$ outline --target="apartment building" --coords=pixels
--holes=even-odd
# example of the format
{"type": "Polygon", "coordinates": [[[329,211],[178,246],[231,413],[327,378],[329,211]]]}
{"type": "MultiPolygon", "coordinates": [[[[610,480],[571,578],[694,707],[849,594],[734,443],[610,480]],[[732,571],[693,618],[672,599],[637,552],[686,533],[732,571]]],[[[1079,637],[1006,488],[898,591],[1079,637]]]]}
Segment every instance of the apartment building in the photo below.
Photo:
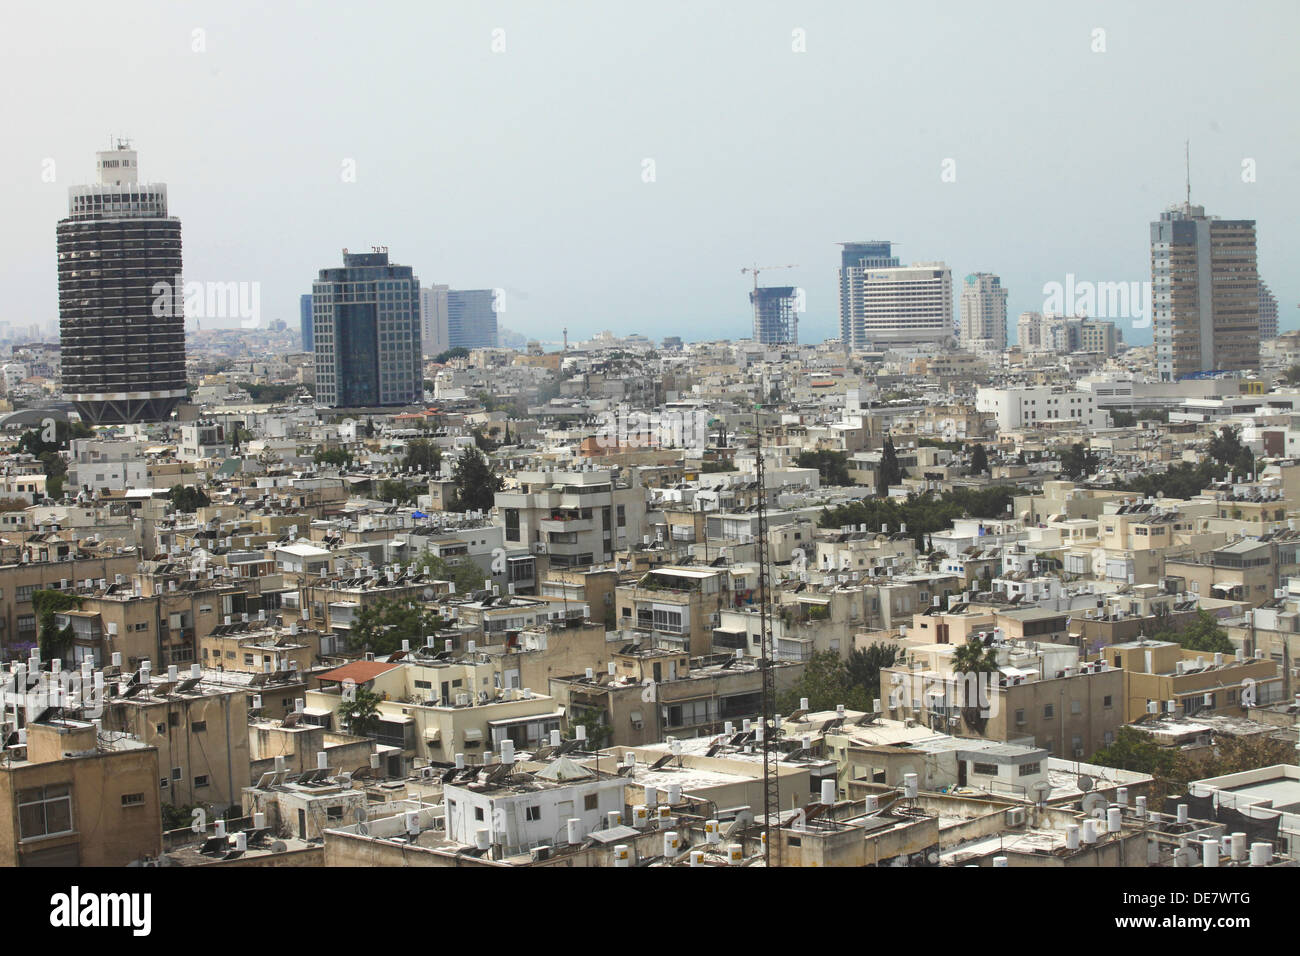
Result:
{"type": "Polygon", "coordinates": [[[337,730],[344,729],[337,714],[348,686],[364,689],[380,697],[377,727],[367,735],[376,742],[391,776],[404,776],[417,759],[446,767],[454,764],[458,754],[470,758],[498,750],[502,740],[508,739],[521,748],[535,747],[563,726],[563,713],[554,699],[532,688],[513,689],[497,686],[502,675],[491,658],[477,653],[471,642],[471,652],[456,658],[443,652],[431,653],[423,649],[396,662],[359,660],[319,675],[320,689],[306,692],[307,720],[337,730]]]}
{"type": "Polygon", "coordinates": [[[636,543],[645,520],[647,489],[618,480],[611,470],[574,471],[522,471],[516,475],[517,489],[498,492],[494,503],[504,526],[505,546],[523,545],[536,555],[545,555],[549,567],[565,569],[612,562],[615,553],[636,543]]]}
{"type": "Polygon", "coordinates": [[[140,557],[134,549],[108,557],[81,557],[75,545],[67,544],[57,546],[51,560],[31,561],[25,551],[21,562],[0,566],[0,639],[8,657],[22,657],[37,644],[38,624],[32,600],[33,594],[39,590],[55,589],[64,591],[83,586],[86,580],[109,581],[135,572],[140,557]]]}
{"type": "Polygon", "coordinates": [[[1244,714],[1249,706],[1266,705],[1281,699],[1283,682],[1278,665],[1270,659],[1238,659],[1235,655],[1192,651],[1172,642],[1140,640],[1107,646],[1102,651],[1105,661],[1123,675],[1124,721],[1131,722],[1153,713],[1179,713],[1185,716],[1217,714],[1244,714]]]}
{"type": "Polygon", "coordinates": [[[128,734],[156,749],[158,772],[154,783],[163,803],[178,807],[198,804],[222,809],[239,803],[241,789],[249,785],[248,694],[244,688],[234,688],[207,681],[197,663],[184,673],[173,665],[161,675],[152,673],[146,663],[127,680],[112,684],[104,707],[103,728],[128,734]]]}
{"type": "MultiPolygon", "coordinates": [[[[594,741],[595,745],[640,746],[664,740],[666,736],[691,737],[723,732],[727,726],[740,727],[743,721],[757,718],[761,712],[762,676],[755,659],[719,655],[694,659],[684,651],[628,645],[613,655],[606,672],[551,678],[549,691],[571,725],[593,720],[607,728],[607,739],[594,741]]],[[[779,691],[791,688],[803,672],[803,664],[779,662],[774,676],[779,691]]]]}
{"type": "Polygon", "coordinates": [[[952,657],[957,645],[939,644],[912,647],[905,662],[881,670],[881,688],[887,716],[900,720],[911,719],[920,725],[951,734],[1040,747],[1057,757],[1081,760],[1112,741],[1120,725],[1124,724],[1123,675],[1117,668],[1081,662],[1078,649],[1069,645],[1036,641],[1028,644],[1006,643],[990,645],[999,659],[999,673],[974,678],[952,672],[952,657]]]}
{"type": "Polygon", "coordinates": [[[670,645],[695,657],[711,653],[714,629],[720,625],[720,611],[753,598],[753,588],[740,587],[746,579],[735,579],[730,568],[663,566],[644,573],[635,584],[619,586],[615,592],[618,629],[628,640],[635,640],[637,634],[651,636],[654,640],[670,645]]]}
{"type": "Polygon", "coordinates": [[[31,721],[24,727],[25,744],[7,747],[0,765],[0,816],[0,866],[121,867],[162,853],[158,750],[128,734],[99,731],[93,722],[65,716],[31,721]]]}

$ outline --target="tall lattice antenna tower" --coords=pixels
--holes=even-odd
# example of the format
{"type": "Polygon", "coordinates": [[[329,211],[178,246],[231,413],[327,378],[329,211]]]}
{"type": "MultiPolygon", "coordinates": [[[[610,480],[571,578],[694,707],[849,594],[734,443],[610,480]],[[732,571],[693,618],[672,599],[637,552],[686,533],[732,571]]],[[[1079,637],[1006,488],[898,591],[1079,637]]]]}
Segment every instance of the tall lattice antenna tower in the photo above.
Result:
{"type": "Polygon", "coordinates": [[[777,818],[776,832],[779,839],[780,796],[778,775],[780,755],[775,715],[776,702],[774,674],[776,658],[771,627],[769,579],[769,547],[767,531],[766,489],[761,412],[761,405],[755,405],[756,444],[756,472],[758,491],[758,543],[760,634],[760,668],[762,679],[762,742],[764,781],[764,821],[763,826],[764,858],[766,866],[780,866],[780,846],[774,848],[772,819],[777,818]]]}

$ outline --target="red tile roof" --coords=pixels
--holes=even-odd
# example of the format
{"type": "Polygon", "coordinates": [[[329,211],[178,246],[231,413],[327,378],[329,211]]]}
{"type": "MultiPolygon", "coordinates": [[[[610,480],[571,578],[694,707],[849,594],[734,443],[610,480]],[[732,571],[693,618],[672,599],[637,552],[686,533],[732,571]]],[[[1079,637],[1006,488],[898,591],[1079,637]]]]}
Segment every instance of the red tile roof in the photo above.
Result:
{"type": "Polygon", "coordinates": [[[352,662],[320,675],[318,679],[322,682],[342,682],[349,679],[358,684],[363,684],[369,682],[379,675],[399,665],[383,661],[370,661],[360,660],[352,662]]]}

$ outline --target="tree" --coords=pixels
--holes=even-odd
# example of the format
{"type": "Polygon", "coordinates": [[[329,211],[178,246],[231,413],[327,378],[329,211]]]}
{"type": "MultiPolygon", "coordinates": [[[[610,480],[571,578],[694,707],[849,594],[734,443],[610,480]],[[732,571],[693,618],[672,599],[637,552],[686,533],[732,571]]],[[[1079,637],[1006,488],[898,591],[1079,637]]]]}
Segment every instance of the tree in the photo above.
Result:
{"type": "Polygon", "coordinates": [[[587,750],[598,749],[607,745],[608,741],[612,739],[613,729],[605,720],[604,711],[593,707],[585,707],[578,711],[577,715],[571,722],[572,726],[583,726],[586,730],[587,750]]]}
{"type": "Polygon", "coordinates": [[[831,710],[841,703],[852,710],[869,711],[871,701],[865,689],[852,684],[846,664],[835,651],[814,652],[806,665],[803,675],[791,690],[779,696],[777,707],[783,713],[790,713],[797,709],[801,698],[809,698],[809,708],[814,711],[831,710]]]}
{"type": "Polygon", "coordinates": [[[1176,773],[1177,751],[1158,745],[1152,735],[1132,726],[1120,726],[1111,744],[1100,749],[1091,756],[1090,762],[1104,766],[1150,774],[1154,776],[1168,778],[1176,773]]]}
{"type": "Polygon", "coordinates": [[[973,474],[980,475],[987,473],[989,470],[989,465],[987,453],[984,444],[975,444],[972,454],[971,470],[973,474]]]}
{"type": "Polygon", "coordinates": [[[411,486],[400,480],[394,479],[386,479],[379,486],[374,495],[379,499],[383,501],[395,501],[401,504],[410,504],[415,502],[421,492],[421,486],[411,486]]]}
{"type": "Polygon", "coordinates": [[[486,457],[478,448],[466,448],[454,464],[452,476],[453,486],[452,511],[488,511],[493,507],[496,493],[504,487],[504,478],[496,472],[486,457]]]}
{"type": "Polygon", "coordinates": [[[1099,460],[1096,454],[1086,449],[1084,445],[1076,442],[1066,451],[1060,454],[1060,471],[1062,476],[1068,479],[1075,479],[1084,477],[1096,471],[1099,465],[1099,460]]]}
{"type": "Polygon", "coordinates": [[[353,454],[343,448],[318,450],[313,454],[313,461],[317,464],[325,464],[340,468],[346,468],[351,466],[353,462],[353,454]]]}
{"type": "Polygon", "coordinates": [[[877,474],[876,490],[879,497],[886,497],[890,486],[897,484],[902,480],[903,473],[891,437],[887,435],[884,443],[880,465],[877,474]]]}
{"type": "Polygon", "coordinates": [[[379,656],[387,656],[401,651],[403,639],[413,648],[423,645],[426,637],[435,634],[444,623],[437,613],[410,602],[385,600],[363,607],[347,637],[348,649],[354,652],[371,652],[379,656]]]}
{"type": "Polygon", "coordinates": [[[353,699],[341,701],[337,714],[341,727],[354,736],[369,736],[379,722],[379,696],[363,688],[357,688],[353,699]]]}
{"type": "Polygon", "coordinates": [[[434,579],[454,582],[457,594],[464,594],[485,588],[487,576],[477,564],[468,559],[454,564],[441,557],[430,552],[426,552],[418,558],[414,564],[414,568],[425,573],[434,579]]]}
{"type": "Polygon", "coordinates": [[[1250,476],[1254,471],[1254,457],[1249,448],[1240,441],[1240,428],[1233,425],[1226,425],[1211,437],[1208,453],[1210,458],[1231,470],[1233,474],[1250,476]]]}
{"type": "Polygon", "coordinates": [[[18,441],[18,450],[35,456],[42,464],[46,479],[46,497],[57,500],[63,498],[63,487],[67,472],[67,463],[61,453],[70,447],[70,440],[94,436],[93,429],[79,421],[74,422],[48,419],[42,427],[25,432],[18,441]]]}
{"type": "Polygon", "coordinates": [[[848,679],[851,685],[862,688],[867,698],[875,698],[879,696],[880,686],[880,669],[894,665],[900,653],[899,646],[880,643],[875,643],[865,649],[854,649],[850,654],[846,663],[848,679]]]}
{"type": "Polygon", "coordinates": [[[81,606],[81,599],[58,590],[35,590],[32,596],[32,602],[38,624],[38,646],[43,659],[62,658],[71,646],[76,635],[70,624],[61,629],[57,627],[56,614],[81,606]]]}
{"type": "Polygon", "coordinates": [[[989,673],[996,672],[999,666],[996,652],[992,647],[986,648],[978,637],[971,637],[954,652],[951,665],[952,672],[956,674],[989,673]]]}
{"type": "Polygon", "coordinates": [[[210,505],[210,498],[202,489],[195,486],[188,486],[177,484],[170,489],[169,496],[174,510],[187,513],[195,513],[199,508],[210,505]]]}
{"type": "Polygon", "coordinates": [[[1225,630],[1218,624],[1217,620],[1203,608],[1197,608],[1196,618],[1179,630],[1168,627],[1160,629],[1153,635],[1153,639],[1172,641],[1177,643],[1187,650],[1212,653],[1234,653],[1235,649],[1225,630]]]}
{"type": "Polygon", "coordinates": [[[799,468],[814,468],[818,470],[822,484],[840,486],[852,484],[848,471],[847,462],[847,453],[823,450],[802,452],[795,461],[799,468]]]}
{"type": "Polygon", "coordinates": [[[454,359],[468,358],[470,353],[468,349],[463,347],[456,347],[445,351],[436,356],[433,361],[437,364],[444,364],[454,359]]]}
{"type": "Polygon", "coordinates": [[[241,426],[237,426],[230,431],[230,443],[232,455],[239,453],[242,446],[245,442],[252,440],[254,436],[251,430],[241,426]]]}
{"type": "Polygon", "coordinates": [[[426,439],[414,439],[408,443],[401,465],[405,469],[411,469],[425,473],[437,473],[441,466],[442,453],[440,448],[432,442],[426,439]]]}

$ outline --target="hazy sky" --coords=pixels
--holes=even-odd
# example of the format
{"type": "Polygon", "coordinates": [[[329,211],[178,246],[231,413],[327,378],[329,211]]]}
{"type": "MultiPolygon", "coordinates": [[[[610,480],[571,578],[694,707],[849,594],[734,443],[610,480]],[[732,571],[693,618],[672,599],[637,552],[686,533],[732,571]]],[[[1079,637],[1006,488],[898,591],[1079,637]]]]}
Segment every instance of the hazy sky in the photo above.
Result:
{"type": "Polygon", "coordinates": [[[1258,220],[1260,273],[1278,294],[1283,328],[1299,324],[1300,128],[1296,122],[1298,4],[1287,2],[1000,3],[720,2],[236,2],[130,3],[21,4],[7,8],[0,58],[8,147],[0,155],[5,192],[3,321],[23,323],[57,318],[55,222],[66,214],[67,186],[94,180],[94,153],[117,134],[133,138],[144,180],[167,182],[172,213],[183,220],[186,279],[259,282],[262,317],[297,322],[297,300],[320,268],[340,264],[340,249],[387,245],[393,261],[414,266],[422,282],[506,289],[504,326],[552,341],[607,329],[696,339],[750,334],[747,265],[800,264],[761,280],[805,289],[804,342],[837,334],[837,241],[891,238],[904,261],[946,260],[955,274],[996,271],[1010,291],[1009,316],[1042,307],[1046,281],[1149,281],[1149,222],[1183,195],[1183,139],[1191,137],[1193,198],[1215,216],[1258,220]],[[1254,182],[1243,182],[1243,160],[1254,160],[1254,182]]]}

